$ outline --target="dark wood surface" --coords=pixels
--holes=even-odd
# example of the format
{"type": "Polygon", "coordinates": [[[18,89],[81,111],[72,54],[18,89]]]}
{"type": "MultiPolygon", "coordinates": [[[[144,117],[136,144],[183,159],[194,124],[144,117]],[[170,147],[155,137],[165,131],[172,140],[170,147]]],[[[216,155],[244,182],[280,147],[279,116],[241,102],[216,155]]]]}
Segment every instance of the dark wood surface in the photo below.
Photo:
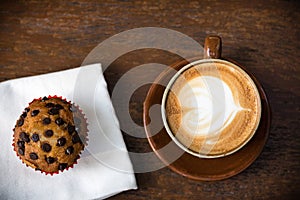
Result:
{"type": "MultiPolygon", "coordinates": [[[[166,167],[162,169],[145,173],[137,173],[136,177],[139,189],[121,193],[110,199],[260,199],[291,199],[300,194],[300,103],[300,63],[298,58],[300,49],[300,4],[296,1],[213,1],[144,1],[132,2],[124,0],[114,1],[27,1],[0,1],[0,81],[72,68],[80,66],[84,59],[93,48],[106,39],[116,34],[133,28],[146,27],[161,27],[175,30],[187,35],[202,44],[206,35],[215,33],[223,38],[223,55],[240,63],[256,76],[263,86],[269,98],[272,110],[272,123],[269,138],[262,153],[254,163],[243,172],[229,179],[213,182],[202,182],[190,180],[175,173],[166,167]]],[[[152,62],[170,64],[178,61],[181,57],[157,50],[146,49],[138,51],[134,51],[122,56],[110,65],[104,74],[108,84],[108,88],[111,93],[116,84],[123,74],[141,64],[152,62]]],[[[129,106],[130,114],[135,123],[142,126],[142,107],[149,85],[145,85],[133,93],[129,106]]],[[[123,132],[124,138],[129,151],[139,153],[152,151],[146,139],[138,139],[123,132]]],[[[125,125],[124,119],[120,118],[121,127],[125,125]]],[[[114,102],[118,114],[119,106],[114,102]]],[[[141,73],[140,78],[146,75],[141,73]]]]}

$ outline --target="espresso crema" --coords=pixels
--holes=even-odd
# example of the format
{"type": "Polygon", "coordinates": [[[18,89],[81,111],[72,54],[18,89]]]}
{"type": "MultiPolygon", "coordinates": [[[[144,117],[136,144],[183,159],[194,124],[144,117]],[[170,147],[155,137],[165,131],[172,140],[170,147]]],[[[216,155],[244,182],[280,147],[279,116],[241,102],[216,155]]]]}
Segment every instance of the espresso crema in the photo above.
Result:
{"type": "Polygon", "coordinates": [[[206,157],[218,157],[233,153],[239,149],[250,140],[258,126],[261,113],[261,104],[259,94],[255,85],[249,76],[245,72],[235,65],[226,61],[218,60],[203,60],[198,63],[193,63],[189,66],[185,67],[180,71],[180,75],[170,82],[168,93],[165,100],[165,116],[168,127],[167,130],[172,133],[176,142],[181,146],[185,147],[194,154],[206,157]]]}

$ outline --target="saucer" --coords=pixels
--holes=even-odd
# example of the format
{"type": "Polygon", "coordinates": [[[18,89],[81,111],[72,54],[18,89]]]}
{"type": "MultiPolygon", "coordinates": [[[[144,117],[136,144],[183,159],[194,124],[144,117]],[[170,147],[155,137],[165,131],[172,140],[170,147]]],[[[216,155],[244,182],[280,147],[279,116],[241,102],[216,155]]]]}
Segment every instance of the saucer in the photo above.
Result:
{"type": "Polygon", "coordinates": [[[185,60],[175,64],[160,74],[150,88],[144,102],[143,119],[145,131],[151,147],[161,161],[173,171],[188,178],[196,180],[207,181],[222,180],[233,176],[241,172],[253,163],[260,154],[268,138],[271,121],[271,112],[268,100],[262,87],[252,74],[249,73],[245,68],[230,60],[233,63],[237,65],[247,72],[257,86],[261,99],[262,110],[260,123],[255,134],[249,142],[242,148],[238,151],[230,155],[219,158],[199,158],[183,151],[172,140],[164,127],[157,131],[153,127],[163,124],[161,116],[161,109],[153,109],[151,112],[152,117],[156,116],[155,120],[151,120],[150,115],[150,110],[153,105],[157,105],[161,106],[161,102],[165,87],[173,75],[184,66],[190,62],[185,60]],[[171,147],[168,151],[164,150],[166,146],[171,147]],[[174,154],[178,153],[178,158],[174,158],[174,154]],[[178,152],[182,152],[179,155],[178,152]]]}

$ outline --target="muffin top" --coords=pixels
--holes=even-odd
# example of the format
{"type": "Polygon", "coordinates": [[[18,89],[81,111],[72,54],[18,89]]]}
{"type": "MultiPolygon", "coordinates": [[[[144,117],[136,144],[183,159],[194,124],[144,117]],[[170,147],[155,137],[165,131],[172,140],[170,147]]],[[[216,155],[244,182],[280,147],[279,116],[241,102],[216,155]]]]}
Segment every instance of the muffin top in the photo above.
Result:
{"type": "Polygon", "coordinates": [[[73,165],[79,157],[80,152],[84,149],[84,145],[78,132],[80,129],[80,124],[81,120],[77,117],[73,115],[79,110],[69,102],[60,98],[49,98],[46,97],[33,100],[20,116],[16,123],[14,130],[14,137],[13,146],[17,154],[25,164],[37,170],[48,173],[54,173],[65,169],[73,165]]]}

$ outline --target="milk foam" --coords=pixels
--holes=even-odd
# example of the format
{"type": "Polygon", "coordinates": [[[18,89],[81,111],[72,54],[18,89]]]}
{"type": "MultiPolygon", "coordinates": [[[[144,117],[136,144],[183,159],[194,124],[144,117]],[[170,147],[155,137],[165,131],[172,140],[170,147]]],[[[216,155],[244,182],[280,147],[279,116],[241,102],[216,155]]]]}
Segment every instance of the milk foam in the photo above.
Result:
{"type": "Polygon", "coordinates": [[[234,100],[233,94],[230,88],[225,82],[218,78],[211,76],[200,76],[190,80],[182,87],[177,95],[177,97],[180,102],[182,110],[182,119],[181,128],[189,133],[194,134],[198,136],[212,136],[221,132],[234,118],[237,112],[243,109],[239,105],[239,103],[234,100]]]}

